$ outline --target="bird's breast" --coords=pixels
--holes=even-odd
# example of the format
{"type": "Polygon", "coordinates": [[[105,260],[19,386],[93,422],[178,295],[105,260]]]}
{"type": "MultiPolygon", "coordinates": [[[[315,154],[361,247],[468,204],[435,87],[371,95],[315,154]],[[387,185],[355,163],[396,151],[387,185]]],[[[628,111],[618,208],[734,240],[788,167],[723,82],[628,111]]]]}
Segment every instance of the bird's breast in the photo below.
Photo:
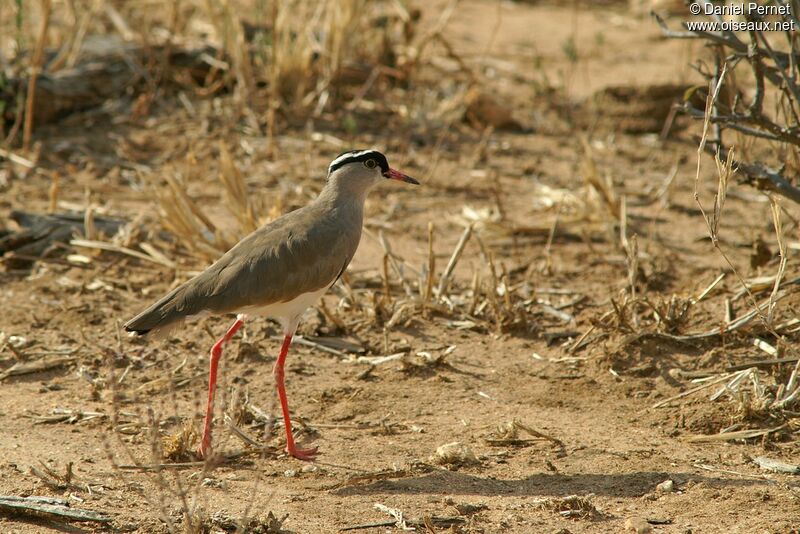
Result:
{"type": "Polygon", "coordinates": [[[300,294],[290,300],[272,303],[264,305],[253,305],[242,308],[241,311],[249,315],[254,315],[272,318],[284,322],[297,318],[303,314],[307,308],[315,304],[327,291],[330,286],[326,286],[318,290],[300,294]]]}

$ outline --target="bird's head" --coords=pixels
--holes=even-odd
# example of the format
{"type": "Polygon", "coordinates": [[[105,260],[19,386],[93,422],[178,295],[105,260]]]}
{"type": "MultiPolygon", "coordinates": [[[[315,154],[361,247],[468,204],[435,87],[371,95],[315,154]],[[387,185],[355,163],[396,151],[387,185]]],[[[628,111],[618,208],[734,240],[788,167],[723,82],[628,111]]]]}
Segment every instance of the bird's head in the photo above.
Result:
{"type": "Polygon", "coordinates": [[[361,189],[365,191],[383,180],[388,179],[419,185],[418,181],[403,173],[389,167],[386,157],[378,150],[355,150],[342,153],[331,162],[328,172],[328,181],[342,187],[361,189]]]}

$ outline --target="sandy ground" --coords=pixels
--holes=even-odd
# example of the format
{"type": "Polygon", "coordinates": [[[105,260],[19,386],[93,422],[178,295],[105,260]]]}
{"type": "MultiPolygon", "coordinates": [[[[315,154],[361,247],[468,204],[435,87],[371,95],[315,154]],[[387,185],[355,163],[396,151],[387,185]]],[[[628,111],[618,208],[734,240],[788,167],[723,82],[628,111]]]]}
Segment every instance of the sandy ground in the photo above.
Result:
{"type": "MultiPolygon", "coordinates": [[[[713,388],[657,409],[654,404],[695,386],[681,371],[717,376],[729,366],[763,357],[747,332],[690,343],[645,337],[632,342],[625,328],[607,328],[612,302],[628,289],[626,258],[607,214],[585,234],[565,216],[548,252],[546,231],[483,238],[505,270],[528,279],[538,296],[572,316],[565,323],[540,312],[536,321],[497,332],[490,324],[461,329],[447,313],[419,314],[385,332],[367,319],[340,333],[322,313],[312,309],[300,333],[345,336],[373,356],[406,352],[406,358],[369,367],[348,354],[338,355],[295,343],[287,365],[289,400],[301,428],[300,441],[320,447],[319,461],[310,465],[281,455],[282,428],[270,426],[279,411],[270,370],[278,349],[276,324],[254,319],[227,348],[223,359],[215,437],[218,450],[235,457],[217,466],[192,463],[193,457],[154,458],[153,443],[200,424],[206,385],[207,350],[231,318],[212,318],[190,324],[165,343],[121,338],[118,325],[205,262],[177,251],[178,270],[114,254],[82,250],[92,261],[81,267],[42,261],[30,273],[2,272],[0,332],[25,338],[24,358],[54,357],[53,351],[70,351],[66,366],[3,380],[0,392],[0,495],[52,495],[113,517],[112,531],[161,532],[185,527],[185,508],[210,532],[254,516],[250,531],[267,533],[268,513],[283,519],[283,532],[323,533],[392,519],[375,504],[401,511],[407,519],[433,518],[427,532],[502,533],[562,533],[621,532],[630,526],[659,533],[796,532],[799,528],[797,478],[759,470],[751,458],[798,459],[797,437],[789,429],[761,439],[708,442],[690,440],[742,422],[742,429],[792,425],[791,413],[780,421],[746,416],[728,396],[709,402],[713,388]],[[436,463],[436,448],[454,441],[474,454],[458,465],[436,463]],[[245,445],[224,423],[223,412],[232,416],[247,435],[272,447],[262,454],[245,445]],[[47,485],[30,468],[64,474],[70,464],[73,477],[59,488],[47,485]],[[242,396],[268,417],[266,437],[264,421],[244,414],[242,396]],[[129,467],[176,461],[191,463],[154,472],[129,467]],[[497,426],[522,423],[514,440],[497,434],[497,426]],[[74,410],[75,420],[44,420],[56,410],[74,410]],[[580,350],[568,350],[593,325],[597,326],[580,350]]],[[[484,147],[480,133],[425,140],[412,151],[400,151],[396,131],[354,136],[352,144],[385,146],[391,162],[425,182],[417,189],[387,183],[368,200],[368,231],[346,279],[366,303],[379,286],[383,249],[374,237],[381,225],[395,252],[417,269],[427,261],[427,224],[435,221],[437,270],[442,269],[459,236],[464,205],[478,210],[502,204],[508,226],[523,228],[552,220],[553,210],[538,205],[542,185],[578,193],[584,187],[586,129],[574,120],[586,112],[556,113],[537,83],[547,79],[575,103],[608,86],[691,82],[686,65],[695,44],[663,41],[653,23],[612,7],[575,10],[554,4],[462,2],[445,33],[462,57],[485,68],[494,89],[524,127],[523,132],[496,132],[484,147]],[[570,63],[563,47],[573,37],[578,60],[570,63]]],[[[202,165],[214,170],[217,137],[234,139],[234,155],[256,195],[287,210],[306,203],[336,149],[311,143],[294,131],[277,140],[282,154],[296,150],[299,156],[270,159],[259,153],[262,141],[224,126],[200,134],[184,132],[192,119],[179,109],[157,109],[151,118],[112,122],[102,117],[80,116],[37,132],[52,165],[64,165],[61,201],[82,205],[87,194],[111,214],[131,220],[139,211],[156,220],[151,194],[128,172],[113,171],[103,158],[123,146],[129,159],[165,174],[189,145],[202,165]],[[107,129],[106,143],[95,143],[96,129],[107,129]],[[256,148],[249,156],[237,140],[256,148]]],[[[711,246],[692,194],[696,148],[691,127],[662,142],[653,134],[635,136],[599,130],[591,132],[592,161],[629,200],[629,235],[637,234],[642,259],[639,290],[656,304],[698,295],[726,266],[711,246]],[[668,203],[636,204],[668,176],[677,167],[668,203]]],[[[750,266],[751,245],[761,238],[775,251],[768,204],[739,187],[727,204],[721,236],[735,263],[746,277],[775,272],[775,260],[757,269],[750,266]]],[[[13,209],[46,210],[49,179],[35,174],[12,184],[0,197],[2,219],[13,209]]],[[[692,309],[680,332],[704,331],[719,327],[724,301],[739,289],[730,274],[708,300],[692,309]]],[[[189,190],[226,226],[236,225],[222,206],[216,172],[197,175],[189,190]]],[[[91,531],[110,528],[1,516],[0,532],[91,531]]],[[[474,238],[456,270],[456,286],[468,287],[474,270],[486,267],[474,238]]],[[[715,189],[711,161],[704,162],[704,199],[715,189]]],[[[789,317],[798,299],[790,295],[780,305],[789,317]]],[[[8,349],[0,355],[3,370],[16,362],[8,349]]],[[[327,307],[337,309],[342,293],[326,296],[327,307]]],[[[785,365],[767,371],[784,378],[792,368],[785,365]]],[[[399,532],[384,525],[355,532],[399,532]]],[[[737,300],[736,316],[749,310],[746,300],[737,300]]]]}

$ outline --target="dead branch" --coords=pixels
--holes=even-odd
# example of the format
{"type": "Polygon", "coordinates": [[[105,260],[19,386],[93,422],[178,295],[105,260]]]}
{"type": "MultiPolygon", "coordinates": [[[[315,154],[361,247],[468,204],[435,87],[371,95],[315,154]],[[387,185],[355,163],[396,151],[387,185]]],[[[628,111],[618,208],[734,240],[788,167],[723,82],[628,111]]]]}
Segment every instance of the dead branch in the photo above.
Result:
{"type": "Polygon", "coordinates": [[[65,519],[75,521],[107,523],[112,521],[112,518],[100,512],[86,509],[71,508],[67,500],[50,497],[44,497],[32,496],[28,497],[0,496],[0,512],[4,515],[20,515],[38,517],[44,517],[52,519],[65,519]]]}
{"type": "Polygon", "coordinates": [[[0,117],[0,123],[5,119],[11,120],[18,114],[14,104],[19,101],[17,95],[31,93],[32,98],[27,99],[30,109],[26,110],[34,125],[49,123],[74,112],[98,107],[108,100],[123,96],[128,88],[142,87],[148,76],[144,67],[151,58],[168,51],[166,62],[176,76],[202,82],[213,67],[207,59],[219,56],[217,50],[209,46],[183,50],[174,48],[167,51],[157,47],[136,47],[113,38],[102,46],[97,46],[103,51],[89,57],[73,68],[59,70],[55,72],[39,72],[31,79],[10,77],[0,92],[0,101],[11,103],[0,117]]]}
{"type": "MultiPolygon", "coordinates": [[[[684,22],[685,31],[672,31],[658,14],[651,13],[666,38],[701,39],[714,49],[717,60],[717,69],[713,73],[699,64],[695,69],[708,80],[719,80],[723,69],[733,70],[741,63],[749,64],[753,90],[748,98],[733,81],[726,80],[726,98],[714,99],[715,104],[712,110],[701,109],[694,104],[691,92],[687,92],[684,103],[676,109],[694,118],[706,121],[715,126],[716,139],[709,138],[704,151],[719,155],[722,163],[732,163],[738,172],[739,183],[749,185],[763,191],[775,193],[800,204],[800,191],[784,173],[784,166],[775,169],[759,161],[728,161],[729,150],[722,138],[723,131],[729,130],[770,143],[778,143],[784,151],[790,146],[800,146],[800,89],[796,69],[800,55],[799,46],[790,29],[785,33],[791,48],[789,52],[775,50],[760,29],[747,31],[748,39],[743,39],[733,32],[724,29],[722,16],[714,15],[709,18],[721,25],[721,31],[713,32],[688,27],[684,22]],[[778,109],[770,113],[764,110],[765,102],[772,102],[773,98],[766,97],[774,97],[778,109]]],[[[785,23],[796,23],[798,19],[790,11],[782,18],[785,23]]],[[[757,22],[757,17],[748,15],[747,22],[757,22]]]]}

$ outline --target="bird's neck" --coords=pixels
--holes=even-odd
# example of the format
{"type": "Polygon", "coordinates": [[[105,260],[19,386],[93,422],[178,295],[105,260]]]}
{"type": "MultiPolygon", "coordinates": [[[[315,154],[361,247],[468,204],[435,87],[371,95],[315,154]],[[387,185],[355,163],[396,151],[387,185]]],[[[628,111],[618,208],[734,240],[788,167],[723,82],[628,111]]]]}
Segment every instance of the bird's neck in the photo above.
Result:
{"type": "Polygon", "coordinates": [[[357,184],[349,184],[336,181],[329,181],[318,196],[317,201],[329,205],[334,208],[346,206],[356,210],[360,213],[363,209],[368,189],[361,187],[357,184]]]}
{"type": "Polygon", "coordinates": [[[324,210],[338,220],[347,219],[349,223],[360,227],[363,222],[364,207],[367,191],[362,188],[348,187],[341,184],[336,184],[328,183],[316,199],[316,203],[320,204],[324,210]]]}

